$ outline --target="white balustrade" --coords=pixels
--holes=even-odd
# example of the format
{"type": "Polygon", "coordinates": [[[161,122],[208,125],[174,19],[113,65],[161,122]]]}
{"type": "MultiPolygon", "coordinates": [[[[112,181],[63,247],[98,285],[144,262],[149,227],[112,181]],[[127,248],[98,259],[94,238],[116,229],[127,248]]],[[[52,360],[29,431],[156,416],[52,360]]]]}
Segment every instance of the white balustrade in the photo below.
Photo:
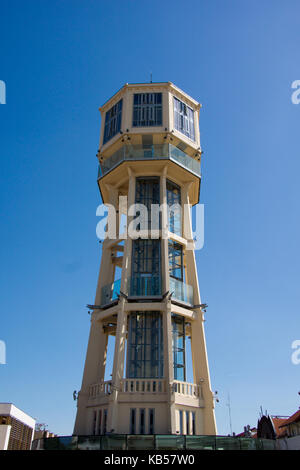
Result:
{"type": "Polygon", "coordinates": [[[126,393],[166,393],[166,381],[162,379],[122,379],[121,384],[120,391],[126,393]]]}
{"type": "Polygon", "coordinates": [[[174,380],[173,385],[173,391],[178,394],[186,396],[203,398],[202,397],[202,392],[201,385],[174,380]]]}
{"type": "MultiPolygon", "coordinates": [[[[167,389],[165,379],[122,379],[120,383],[119,391],[123,393],[150,393],[154,394],[159,393],[166,393],[167,389]]],[[[180,381],[174,380],[172,386],[172,391],[181,396],[202,398],[202,394],[201,385],[180,381]]],[[[89,397],[94,398],[103,395],[110,395],[113,389],[112,382],[111,380],[90,385],[89,390],[89,397]]]]}
{"type": "Polygon", "coordinates": [[[90,398],[94,398],[100,395],[108,395],[111,393],[112,387],[112,382],[110,381],[102,381],[102,382],[90,385],[89,390],[89,396],[90,398]]]}

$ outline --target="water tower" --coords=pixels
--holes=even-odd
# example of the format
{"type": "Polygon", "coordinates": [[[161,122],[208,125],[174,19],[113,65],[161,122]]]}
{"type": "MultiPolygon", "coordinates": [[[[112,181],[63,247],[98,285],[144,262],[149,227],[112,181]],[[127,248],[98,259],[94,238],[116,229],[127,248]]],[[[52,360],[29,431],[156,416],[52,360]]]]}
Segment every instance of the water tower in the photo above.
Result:
{"type": "Polygon", "coordinates": [[[216,435],[213,394],[211,390],[204,331],[204,314],[200,296],[192,233],[191,208],[199,202],[201,175],[200,169],[201,157],[199,125],[200,104],[170,82],[158,83],[126,84],[100,108],[102,123],[98,155],[99,163],[98,184],[103,203],[109,205],[115,221],[102,245],[102,257],[95,301],[92,306],[90,334],[81,389],[78,396],[74,435],[138,434],[216,435]],[[108,339],[111,334],[115,338],[111,377],[105,381],[108,339]],[[122,218],[137,230],[121,233],[122,218]],[[187,369],[192,370],[192,380],[187,380],[187,369]],[[152,207],[160,208],[151,212],[152,207]]]}

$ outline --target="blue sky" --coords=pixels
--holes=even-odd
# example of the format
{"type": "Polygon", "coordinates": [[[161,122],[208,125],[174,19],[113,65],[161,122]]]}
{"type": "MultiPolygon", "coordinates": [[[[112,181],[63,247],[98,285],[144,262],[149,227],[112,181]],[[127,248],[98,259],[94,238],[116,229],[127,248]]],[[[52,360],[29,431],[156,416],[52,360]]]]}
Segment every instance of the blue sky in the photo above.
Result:
{"type": "Polygon", "coordinates": [[[299,277],[300,266],[299,181],[300,166],[299,143],[300,106],[291,103],[291,83],[299,78],[299,2],[271,0],[225,1],[110,1],[48,0],[12,1],[2,0],[0,16],[0,80],[6,81],[7,105],[0,105],[0,184],[1,229],[0,233],[1,271],[0,275],[1,301],[0,337],[7,344],[7,365],[0,365],[0,401],[12,402],[60,435],[72,433],[76,409],[71,392],[80,388],[89,330],[89,318],[85,304],[93,303],[102,248],[96,237],[96,207],[101,202],[96,182],[100,121],[99,106],[126,82],[147,82],[152,71],[154,81],[171,81],[203,104],[200,120],[201,139],[204,152],[201,201],[205,206],[205,246],[196,254],[202,301],[208,304],[205,327],[213,390],[218,390],[220,401],[216,406],[218,433],[230,433],[227,402],[230,393],[233,432],[242,432],[244,424],[256,425],[260,407],[272,414],[288,415],[297,410],[300,366],[291,363],[291,342],[300,338],[299,311],[300,300],[299,277]]]}

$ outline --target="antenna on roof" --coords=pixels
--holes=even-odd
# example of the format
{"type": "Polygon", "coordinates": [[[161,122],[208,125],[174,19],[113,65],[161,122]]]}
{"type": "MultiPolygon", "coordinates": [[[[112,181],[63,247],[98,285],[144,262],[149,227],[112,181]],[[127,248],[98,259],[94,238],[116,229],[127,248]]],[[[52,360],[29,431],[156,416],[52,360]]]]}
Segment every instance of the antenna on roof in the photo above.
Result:
{"type": "Polygon", "coordinates": [[[150,83],[152,83],[152,72],[150,72],[150,83]]]}
{"type": "Polygon", "coordinates": [[[226,405],[228,406],[229,416],[230,432],[231,435],[233,435],[232,431],[232,427],[231,412],[230,394],[228,392],[228,401],[226,405]]]}

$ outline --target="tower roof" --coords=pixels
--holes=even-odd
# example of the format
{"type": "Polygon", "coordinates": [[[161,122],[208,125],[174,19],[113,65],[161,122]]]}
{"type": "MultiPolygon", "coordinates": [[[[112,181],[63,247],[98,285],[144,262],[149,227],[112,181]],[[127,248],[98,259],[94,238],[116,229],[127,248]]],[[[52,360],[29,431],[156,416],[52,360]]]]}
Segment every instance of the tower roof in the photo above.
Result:
{"type": "Polygon", "coordinates": [[[121,96],[126,89],[131,88],[148,88],[157,87],[170,88],[193,107],[199,110],[201,106],[201,104],[174,84],[175,83],[169,82],[145,82],[143,83],[126,83],[113,95],[99,108],[101,112],[105,110],[109,107],[111,101],[115,101],[119,95],[121,96]]]}

